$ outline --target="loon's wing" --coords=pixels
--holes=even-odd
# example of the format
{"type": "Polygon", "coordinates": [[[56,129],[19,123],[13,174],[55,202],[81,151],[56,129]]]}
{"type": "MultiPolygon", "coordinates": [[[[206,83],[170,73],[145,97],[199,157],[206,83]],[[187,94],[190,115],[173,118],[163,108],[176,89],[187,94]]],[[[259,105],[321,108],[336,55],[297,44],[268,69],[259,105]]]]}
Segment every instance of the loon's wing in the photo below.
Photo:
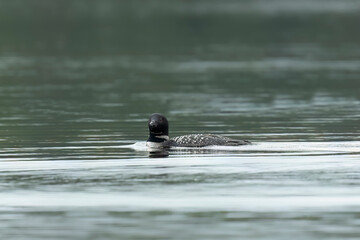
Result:
{"type": "Polygon", "coordinates": [[[209,134],[192,134],[188,135],[185,135],[176,137],[170,140],[174,142],[174,146],[185,147],[201,147],[213,145],[230,146],[234,146],[250,144],[250,142],[248,141],[238,140],[225,137],[219,135],[209,134]]]}
{"type": "Polygon", "coordinates": [[[232,146],[246,145],[251,144],[251,142],[246,140],[242,140],[234,139],[228,137],[220,136],[222,135],[209,134],[205,134],[212,138],[219,142],[220,143],[215,145],[219,145],[232,146]]]}

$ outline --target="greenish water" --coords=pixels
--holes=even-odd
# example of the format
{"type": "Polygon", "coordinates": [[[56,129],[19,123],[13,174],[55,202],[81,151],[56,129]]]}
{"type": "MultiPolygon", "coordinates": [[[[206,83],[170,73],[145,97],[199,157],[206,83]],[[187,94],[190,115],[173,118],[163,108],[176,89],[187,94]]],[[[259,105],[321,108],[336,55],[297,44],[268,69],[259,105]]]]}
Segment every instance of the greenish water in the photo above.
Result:
{"type": "Polygon", "coordinates": [[[258,1],[137,1],[85,0],[69,1],[15,0],[0,2],[0,237],[7,239],[289,239],[358,239],[360,235],[360,177],[359,173],[360,145],[359,128],[360,106],[360,33],[358,26],[360,9],[359,1],[296,1],[290,0],[258,1]],[[150,158],[145,143],[147,136],[147,118],[154,112],[163,113],[170,120],[170,136],[194,133],[214,133],[254,142],[252,146],[234,147],[211,147],[204,149],[174,149],[165,158],[150,158]]]}

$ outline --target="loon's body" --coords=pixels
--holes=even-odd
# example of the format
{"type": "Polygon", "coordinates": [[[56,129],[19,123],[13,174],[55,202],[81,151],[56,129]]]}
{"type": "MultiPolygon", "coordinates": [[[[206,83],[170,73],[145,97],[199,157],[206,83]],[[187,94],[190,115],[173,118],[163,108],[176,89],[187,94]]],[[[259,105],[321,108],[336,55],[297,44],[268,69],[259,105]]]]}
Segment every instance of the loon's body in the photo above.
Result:
{"type": "Polygon", "coordinates": [[[158,148],[181,147],[202,147],[214,145],[225,146],[232,146],[247,145],[252,143],[245,140],[238,140],[218,135],[212,134],[192,134],[175,137],[170,139],[168,135],[168,123],[167,119],[163,115],[157,114],[150,115],[149,122],[148,121],[150,135],[147,141],[147,146],[153,148],[158,148]]]}

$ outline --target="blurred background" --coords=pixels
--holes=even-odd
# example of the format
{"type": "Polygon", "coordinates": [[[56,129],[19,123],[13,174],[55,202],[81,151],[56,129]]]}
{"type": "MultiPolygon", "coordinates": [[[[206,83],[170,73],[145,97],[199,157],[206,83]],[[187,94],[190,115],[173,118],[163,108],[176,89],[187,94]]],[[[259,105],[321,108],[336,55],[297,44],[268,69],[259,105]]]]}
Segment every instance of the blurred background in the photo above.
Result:
{"type": "Polygon", "coordinates": [[[253,140],[333,140],[358,139],[357,121],[359,114],[360,31],[358,25],[360,18],[360,2],[355,0],[334,1],[314,0],[258,0],[250,1],[182,0],[126,1],[104,0],[14,0],[0,2],[0,96],[1,118],[0,133],[1,143],[6,146],[63,144],[78,138],[84,130],[101,131],[121,140],[144,140],[147,134],[146,120],[152,112],[161,112],[170,118],[172,136],[196,131],[240,134],[253,140]]]}

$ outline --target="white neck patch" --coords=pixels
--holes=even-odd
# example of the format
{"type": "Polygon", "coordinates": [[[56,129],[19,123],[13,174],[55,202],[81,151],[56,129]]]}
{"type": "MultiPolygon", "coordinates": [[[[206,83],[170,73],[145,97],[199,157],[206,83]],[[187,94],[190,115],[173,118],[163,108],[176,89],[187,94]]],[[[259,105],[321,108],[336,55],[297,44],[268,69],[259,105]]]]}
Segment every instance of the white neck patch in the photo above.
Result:
{"type": "Polygon", "coordinates": [[[163,147],[162,143],[156,142],[146,142],[146,146],[150,148],[156,148],[154,149],[162,148],[163,147]]]}
{"type": "Polygon", "coordinates": [[[168,140],[169,140],[169,136],[165,135],[161,135],[159,136],[154,136],[157,138],[168,140]]]}

